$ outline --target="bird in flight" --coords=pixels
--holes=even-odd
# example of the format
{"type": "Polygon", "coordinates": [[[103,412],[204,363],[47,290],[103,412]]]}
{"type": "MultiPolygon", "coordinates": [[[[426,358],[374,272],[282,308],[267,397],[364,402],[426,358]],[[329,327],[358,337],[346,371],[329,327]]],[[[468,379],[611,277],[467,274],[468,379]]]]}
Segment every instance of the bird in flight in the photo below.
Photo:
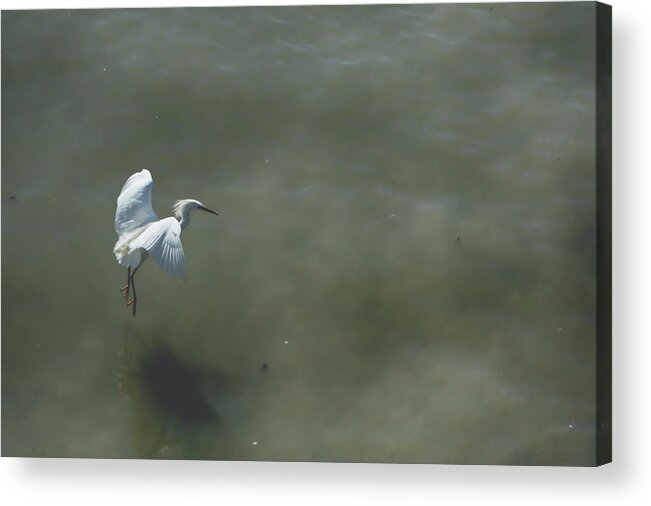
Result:
{"type": "Polygon", "coordinates": [[[144,169],[130,176],[125,183],[117,199],[117,207],[115,217],[115,230],[119,237],[114,247],[114,253],[119,264],[128,268],[127,284],[121,291],[127,304],[132,306],[133,315],[136,316],[137,299],[134,278],[136,272],[148,257],[152,256],[163,271],[176,278],[185,279],[185,261],[180,235],[190,222],[190,212],[196,209],[218,215],[218,213],[207,208],[199,201],[192,199],[177,200],[172,208],[174,216],[161,219],[154,213],[151,203],[153,180],[149,170],[144,169]]]}

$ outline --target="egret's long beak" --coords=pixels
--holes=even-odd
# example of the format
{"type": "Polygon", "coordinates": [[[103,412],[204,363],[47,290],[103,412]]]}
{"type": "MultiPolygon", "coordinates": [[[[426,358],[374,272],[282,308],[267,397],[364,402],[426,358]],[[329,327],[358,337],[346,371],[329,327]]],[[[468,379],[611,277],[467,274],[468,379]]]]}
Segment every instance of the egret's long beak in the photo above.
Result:
{"type": "Polygon", "coordinates": [[[216,212],[212,210],[200,205],[199,207],[198,205],[198,209],[202,210],[207,212],[218,216],[219,214],[216,212]]]}

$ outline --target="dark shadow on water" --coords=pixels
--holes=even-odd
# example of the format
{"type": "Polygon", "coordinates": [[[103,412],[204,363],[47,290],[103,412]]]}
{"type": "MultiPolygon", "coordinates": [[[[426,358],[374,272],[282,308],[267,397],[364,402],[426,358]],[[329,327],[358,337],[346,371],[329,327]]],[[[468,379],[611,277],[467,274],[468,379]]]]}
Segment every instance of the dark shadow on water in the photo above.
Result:
{"type": "Polygon", "coordinates": [[[166,345],[159,345],[146,356],[140,366],[139,379],[149,389],[152,399],[160,410],[164,411],[186,423],[197,423],[215,421],[217,416],[208,403],[203,393],[201,383],[202,379],[201,374],[198,370],[182,362],[166,345]]]}
{"type": "Polygon", "coordinates": [[[130,403],[129,436],[130,444],[139,456],[154,458],[164,458],[169,444],[183,439],[188,429],[193,430],[209,426],[219,429],[220,417],[207,392],[219,391],[225,382],[224,376],[219,372],[190,364],[181,359],[166,343],[159,341],[146,341],[127,332],[122,342],[121,350],[122,364],[118,370],[118,387],[130,403]]]}

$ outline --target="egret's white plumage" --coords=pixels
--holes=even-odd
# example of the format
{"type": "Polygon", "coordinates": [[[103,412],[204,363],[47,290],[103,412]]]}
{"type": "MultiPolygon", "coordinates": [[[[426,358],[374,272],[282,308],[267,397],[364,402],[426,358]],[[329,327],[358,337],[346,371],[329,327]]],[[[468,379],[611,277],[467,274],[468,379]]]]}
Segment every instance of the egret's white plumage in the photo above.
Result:
{"type": "Polygon", "coordinates": [[[117,200],[117,205],[115,219],[115,230],[119,236],[137,229],[149,223],[160,220],[152,209],[151,198],[153,183],[153,179],[149,170],[144,169],[129,177],[123,186],[117,200]]]}
{"type": "Polygon", "coordinates": [[[198,200],[188,199],[176,201],[173,210],[175,216],[161,219],[154,212],[151,203],[153,180],[151,174],[146,168],[129,177],[123,186],[117,201],[115,220],[115,229],[119,238],[113,250],[119,264],[129,269],[128,282],[125,288],[125,298],[128,298],[129,289],[133,287],[134,297],[134,316],[135,314],[135,287],[133,283],[133,276],[138,268],[149,256],[153,257],[161,269],[173,277],[185,279],[185,264],[184,253],[180,238],[181,231],[186,228],[190,220],[190,210],[199,209],[215,214],[217,213],[205,207],[198,200]]]}

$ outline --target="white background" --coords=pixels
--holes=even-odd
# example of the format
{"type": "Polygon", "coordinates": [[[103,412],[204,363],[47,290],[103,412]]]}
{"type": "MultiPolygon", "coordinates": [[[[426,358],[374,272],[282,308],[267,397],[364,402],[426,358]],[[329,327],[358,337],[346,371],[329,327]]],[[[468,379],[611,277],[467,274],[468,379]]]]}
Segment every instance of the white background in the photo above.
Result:
{"type": "MultiPolygon", "coordinates": [[[[648,149],[651,144],[649,133],[651,82],[649,75],[651,28],[649,2],[642,0],[612,0],[613,10],[613,267],[614,463],[600,468],[536,468],[471,466],[376,465],[208,462],[121,461],[1,458],[0,463],[0,497],[5,504],[95,504],[117,506],[139,502],[182,505],[207,503],[271,505],[348,503],[382,505],[406,504],[559,505],[572,504],[605,505],[651,504],[651,362],[649,317],[651,297],[649,221],[651,202],[651,182],[648,149]]],[[[1,9],[160,6],[300,4],[297,0],[200,1],[176,0],[150,1],[70,0],[12,1],[0,0],[1,9]]],[[[316,3],[347,3],[328,0],[316,3]]]]}

